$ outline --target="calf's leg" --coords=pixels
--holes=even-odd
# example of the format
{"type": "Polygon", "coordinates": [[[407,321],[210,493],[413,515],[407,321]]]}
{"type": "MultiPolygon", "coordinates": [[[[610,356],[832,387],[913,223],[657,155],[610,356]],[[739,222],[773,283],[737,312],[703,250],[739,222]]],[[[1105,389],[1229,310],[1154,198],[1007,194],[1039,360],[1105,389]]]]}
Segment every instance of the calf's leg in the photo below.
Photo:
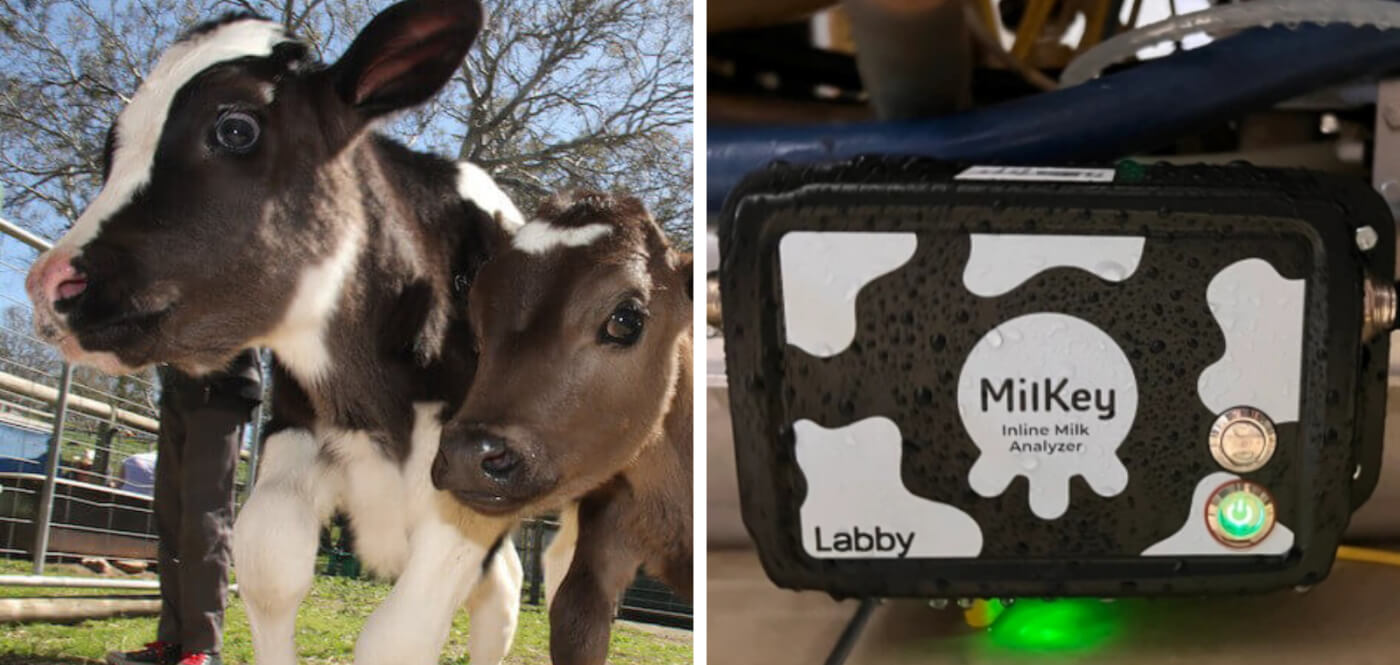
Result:
{"type": "Polygon", "coordinates": [[[467,648],[471,663],[500,663],[509,651],[517,625],[523,581],[523,567],[511,538],[506,536],[487,565],[487,573],[468,598],[468,609],[470,613],[470,624],[467,639],[467,648]]]}
{"type": "Polygon", "coordinates": [[[559,587],[568,571],[573,558],[578,536],[578,504],[570,504],[560,514],[560,528],[553,538],[544,555],[543,566],[546,606],[551,606],[559,587]]]}
{"type": "Polygon", "coordinates": [[[236,521],[233,537],[233,552],[240,590],[248,613],[256,662],[260,665],[296,665],[294,634],[297,609],[312,585],[320,524],[333,507],[334,485],[317,459],[317,442],[309,431],[295,429],[278,432],[268,437],[257,483],[236,521]]]}
{"type": "MultiPolygon", "coordinates": [[[[487,554],[502,531],[463,530],[457,525],[430,517],[415,527],[410,537],[408,561],[389,595],[368,619],[356,644],[354,665],[429,665],[438,663],[456,611],[482,576],[482,568],[487,554]]],[[[473,665],[495,665],[494,661],[473,659],[473,665]]]]}
{"type": "Polygon", "coordinates": [[[615,492],[605,489],[583,499],[578,506],[578,541],[572,562],[549,609],[550,621],[550,649],[553,665],[603,665],[606,661],[615,601],[635,576],[642,559],[625,541],[623,537],[628,500],[624,492],[615,492]]]}

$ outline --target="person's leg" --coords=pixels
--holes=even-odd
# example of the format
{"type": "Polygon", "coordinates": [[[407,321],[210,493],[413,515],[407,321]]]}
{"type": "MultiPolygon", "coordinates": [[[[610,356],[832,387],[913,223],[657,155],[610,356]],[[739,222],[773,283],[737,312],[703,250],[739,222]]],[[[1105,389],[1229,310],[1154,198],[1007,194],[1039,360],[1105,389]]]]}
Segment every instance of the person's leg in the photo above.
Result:
{"type": "Polygon", "coordinates": [[[153,502],[153,508],[156,524],[161,607],[155,642],[137,650],[108,652],[105,659],[111,665],[163,665],[178,657],[181,637],[181,585],[179,544],[182,533],[182,480],[181,467],[184,437],[184,422],[168,395],[161,401],[153,502]]]}
{"type": "Polygon", "coordinates": [[[183,652],[218,652],[221,647],[222,620],[226,602],[234,512],[235,475],[239,455],[241,426],[250,416],[249,408],[206,406],[186,413],[184,455],[181,472],[183,488],[180,542],[180,605],[181,641],[183,652]]]}
{"type": "Polygon", "coordinates": [[[177,409],[173,408],[169,399],[162,399],[160,407],[160,420],[154,486],[153,509],[157,527],[160,588],[162,602],[156,640],[177,646],[181,641],[180,587],[180,564],[179,545],[182,532],[182,451],[185,434],[184,424],[177,409]]]}

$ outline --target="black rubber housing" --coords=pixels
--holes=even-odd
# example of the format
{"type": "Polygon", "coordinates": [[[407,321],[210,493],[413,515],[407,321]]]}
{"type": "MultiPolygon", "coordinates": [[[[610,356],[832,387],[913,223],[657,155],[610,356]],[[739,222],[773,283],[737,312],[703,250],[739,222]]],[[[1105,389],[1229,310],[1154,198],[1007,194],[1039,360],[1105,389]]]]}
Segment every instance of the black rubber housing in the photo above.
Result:
{"type": "Polygon", "coordinates": [[[728,377],[744,519],[769,577],[782,588],[824,590],[838,597],[1106,596],[1256,592],[1317,583],[1326,577],[1351,514],[1370,494],[1379,478],[1390,335],[1361,341],[1363,279],[1370,275],[1389,282],[1395,273],[1395,239],[1389,209],[1365,182],[1315,172],[1231,166],[1172,166],[1119,162],[1113,183],[1023,182],[953,180],[965,166],[908,158],[865,158],[812,168],[778,164],[749,176],[729,197],[720,218],[721,285],[728,377]],[[955,375],[963,357],[989,329],[1019,313],[1048,310],[1079,316],[1105,330],[1129,357],[1139,384],[1138,416],[1118,452],[1134,479],[1121,496],[1100,498],[1078,476],[1071,480],[1069,511],[1056,521],[1037,518],[1027,509],[1027,479],[1018,477],[1000,497],[983,498],[968,488],[967,471],[977,452],[957,417],[955,375]],[[1293,549],[1283,556],[1140,557],[1136,553],[1180,527],[1182,504],[1189,506],[1195,479],[1217,468],[1205,441],[1214,418],[1195,392],[1199,371],[1222,356],[1225,342],[1205,303],[1205,282],[1221,268],[1244,258],[1264,256],[1286,279],[1306,279],[1300,420],[1278,426],[1278,451],[1266,468],[1240,475],[1272,488],[1280,519],[1296,533],[1293,549]],[[983,528],[984,545],[977,558],[856,560],[812,559],[802,546],[798,513],[807,489],[794,457],[792,423],[802,417],[829,427],[881,414],[898,421],[904,439],[900,478],[911,493],[963,509],[983,528]],[[865,285],[857,300],[857,333],[851,348],[831,358],[816,358],[784,342],[778,240],[789,231],[885,231],[918,233],[918,250],[906,265],[865,285]],[[1049,269],[1003,296],[982,298],[955,287],[969,254],[968,233],[1141,235],[1147,238],[1140,266],[1127,280],[1113,284],[1076,268],[1049,269]],[[1370,225],[1380,239],[1368,252],[1357,248],[1356,229],[1370,225]]]}

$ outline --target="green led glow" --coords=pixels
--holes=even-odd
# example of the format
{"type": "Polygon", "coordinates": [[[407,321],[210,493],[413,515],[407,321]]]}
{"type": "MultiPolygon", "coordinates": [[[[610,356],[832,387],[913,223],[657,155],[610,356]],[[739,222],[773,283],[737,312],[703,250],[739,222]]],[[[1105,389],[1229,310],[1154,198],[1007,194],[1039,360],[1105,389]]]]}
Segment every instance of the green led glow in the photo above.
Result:
{"type": "Polygon", "coordinates": [[[1247,491],[1235,491],[1223,497],[1218,505],[1217,519],[1223,533],[1230,538],[1246,540],[1258,534],[1266,525],[1266,515],[1267,507],[1261,498],[1247,491]]]}
{"type": "Polygon", "coordinates": [[[1120,630],[1120,618],[1112,604],[1107,604],[1095,599],[1063,599],[1051,601],[1023,599],[1006,608],[988,631],[994,645],[1010,650],[1043,652],[1087,650],[1107,644],[1120,630]]]}

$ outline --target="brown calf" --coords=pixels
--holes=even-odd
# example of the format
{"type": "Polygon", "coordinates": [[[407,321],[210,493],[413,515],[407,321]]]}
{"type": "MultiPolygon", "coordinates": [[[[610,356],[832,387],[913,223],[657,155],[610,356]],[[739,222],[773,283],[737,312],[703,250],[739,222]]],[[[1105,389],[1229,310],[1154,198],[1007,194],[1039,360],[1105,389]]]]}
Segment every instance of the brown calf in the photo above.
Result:
{"type": "Polygon", "coordinates": [[[638,200],[593,193],[572,193],[553,198],[484,265],[469,289],[470,321],[480,352],[477,374],[463,407],[445,428],[432,476],[435,485],[483,514],[540,512],[568,506],[567,517],[577,519],[577,542],[572,561],[551,603],[551,655],[555,665],[602,664],[606,657],[614,602],[641,566],[689,598],[692,582],[692,284],[690,255],[676,253],[638,200]]]}

